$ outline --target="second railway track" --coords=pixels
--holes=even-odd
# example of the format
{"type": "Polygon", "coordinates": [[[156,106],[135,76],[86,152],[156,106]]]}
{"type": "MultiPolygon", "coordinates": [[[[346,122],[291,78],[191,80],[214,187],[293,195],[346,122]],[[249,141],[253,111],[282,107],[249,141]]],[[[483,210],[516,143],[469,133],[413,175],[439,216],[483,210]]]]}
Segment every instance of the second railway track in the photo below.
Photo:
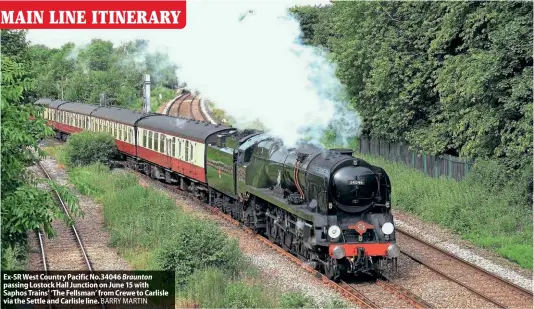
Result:
{"type": "Polygon", "coordinates": [[[402,253],[433,271],[453,282],[465,288],[474,294],[500,308],[505,308],[520,309],[533,307],[533,296],[532,292],[489,272],[478,266],[464,260],[415,235],[409,233],[401,229],[397,228],[397,239],[400,244],[402,253]]]}
{"type": "MultiPolygon", "coordinates": [[[[94,270],[93,266],[79,232],[74,223],[67,225],[62,221],[57,220],[51,224],[58,235],[51,239],[45,239],[44,235],[39,230],[37,233],[43,267],[45,272],[66,271],[83,271],[93,274],[94,270]]],[[[73,220],[65,203],[57,191],[53,190],[55,198],[58,202],[59,206],[70,220],[73,220]]],[[[54,180],[42,164],[38,161],[37,165],[40,170],[48,180],[54,180]]],[[[105,305],[93,306],[88,306],[88,308],[99,308],[106,309],[105,305]]]]}

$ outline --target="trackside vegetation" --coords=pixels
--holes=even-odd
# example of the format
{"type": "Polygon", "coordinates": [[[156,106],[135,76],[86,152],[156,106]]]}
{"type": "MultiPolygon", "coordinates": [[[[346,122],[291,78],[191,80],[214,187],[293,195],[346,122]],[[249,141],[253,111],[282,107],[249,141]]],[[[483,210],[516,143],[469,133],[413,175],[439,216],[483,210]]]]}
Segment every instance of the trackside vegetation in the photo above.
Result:
{"type": "MultiPolygon", "coordinates": [[[[533,249],[532,240],[533,234],[532,215],[525,215],[524,206],[516,203],[517,198],[517,190],[509,190],[499,191],[480,183],[478,171],[476,167],[466,180],[460,182],[444,178],[437,179],[429,177],[417,170],[408,167],[401,163],[391,162],[379,157],[360,154],[354,155],[385,169],[390,177],[393,186],[392,195],[392,203],[396,209],[412,213],[425,220],[437,223],[446,228],[452,229],[466,239],[481,247],[488,248],[527,269],[532,269],[533,263],[533,249]]],[[[492,164],[487,162],[480,162],[476,164],[492,164]]]]}
{"type": "Polygon", "coordinates": [[[96,134],[90,132],[72,136],[66,144],[58,147],[46,148],[47,152],[55,157],[66,166],[70,180],[82,194],[90,196],[98,200],[104,206],[104,218],[111,235],[110,245],[117,248],[120,254],[136,269],[165,269],[176,270],[176,289],[178,301],[184,306],[194,303],[206,308],[272,308],[277,307],[290,308],[315,306],[311,300],[300,292],[280,293],[264,286],[254,265],[250,263],[240,250],[236,241],[230,238],[214,223],[185,210],[165,194],[151,187],[140,186],[135,174],[122,170],[111,170],[101,162],[88,165],[73,165],[73,158],[78,158],[81,148],[71,147],[70,143],[78,143],[78,139],[93,139],[92,143],[107,143],[96,134]]]}
{"type": "Polygon", "coordinates": [[[26,269],[26,249],[28,233],[43,227],[47,236],[51,237],[55,234],[51,223],[57,219],[66,219],[50,195],[50,188],[57,190],[75,215],[80,214],[75,196],[71,195],[64,187],[57,185],[53,182],[46,181],[47,186],[36,186],[44,181],[33,178],[26,168],[38,162],[41,153],[39,147],[39,141],[53,133],[46,125],[44,119],[38,117],[43,109],[27,103],[32,102],[32,94],[35,89],[35,75],[31,68],[31,58],[28,52],[28,44],[25,38],[25,32],[17,31],[1,30],[1,94],[0,98],[1,120],[1,201],[1,269],[5,270],[26,269]],[[30,119],[32,115],[37,117],[30,119]]]}

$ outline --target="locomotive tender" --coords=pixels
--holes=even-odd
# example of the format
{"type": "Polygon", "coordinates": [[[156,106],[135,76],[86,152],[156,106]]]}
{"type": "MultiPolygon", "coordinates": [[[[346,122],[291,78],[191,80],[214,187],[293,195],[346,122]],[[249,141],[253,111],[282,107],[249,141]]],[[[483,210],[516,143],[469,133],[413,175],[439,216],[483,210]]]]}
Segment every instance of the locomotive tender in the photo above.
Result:
{"type": "Polygon", "coordinates": [[[328,150],[310,145],[287,149],[281,140],[258,131],[245,130],[159,114],[149,114],[113,107],[106,107],[58,100],[40,99],[36,103],[44,106],[44,116],[55,131],[58,139],[66,140],[68,135],[85,130],[108,133],[114,136],[119,151],[125,159],[128,166],[143,172],[153,178],[179,185],[181,190],[190,191],[197,197],[221,210],[300,258],[323,270],[326,276],[335,280],[346,274],[379,274],[390,261],[395,265],[400,252],[395,239],[395,231],[390,202],[391,185],[387,174],[383,169],[353,157],[351,150],[343,149],[328,150]]]}

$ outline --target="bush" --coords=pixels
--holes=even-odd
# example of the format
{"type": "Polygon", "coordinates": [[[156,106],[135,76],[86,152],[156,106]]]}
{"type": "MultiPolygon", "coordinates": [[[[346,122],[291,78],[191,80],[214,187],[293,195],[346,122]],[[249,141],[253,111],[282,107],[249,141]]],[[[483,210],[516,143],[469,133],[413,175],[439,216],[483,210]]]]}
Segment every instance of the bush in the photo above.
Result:
{"type": "Polygon", "coordinates": [[[283,308],[309,308],[314,307],[313,300],[309,297],[299,292],[289,292],[291,293],[286,293],[281,296],[280,301],[280,307],[283,308]]]}
{"type": "Polygon", "coordinates": [[[65,146],[65,154],[67,158],[67,163],[73,166],[88,165],[95,163],[106,163],[117,154],[117,150],[114,138],[108,133],[84,131],[84,132],[71,135],[68,140],[65,146]]]}
{"type": "Polygon", "coordinates": [[[178,284],[185,284],[189,276],[197,270],[208,267],[223,269],[230,275],[236,275],[243,258],[236,241],[230,239],[212,222],[205,221],[185,214],[180,220],[172,234],[157,250],[156,255],[156,263],[163,269],[175,269],[178,284]]]}
{"type": "Polygon", "coordinates": [[[27,244],[25,240],[18,243],[11,245],[4,243],[1,248],[1,255],[2,259],[1,264],[1,270],[5,271],[26,270],[27,264],[27,244]]]}

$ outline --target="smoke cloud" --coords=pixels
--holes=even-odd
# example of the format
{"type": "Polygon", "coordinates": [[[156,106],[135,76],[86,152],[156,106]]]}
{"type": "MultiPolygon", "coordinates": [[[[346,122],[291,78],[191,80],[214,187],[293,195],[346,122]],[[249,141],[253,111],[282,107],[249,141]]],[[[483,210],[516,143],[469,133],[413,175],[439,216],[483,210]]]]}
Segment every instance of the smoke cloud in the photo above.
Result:
{"type": "Polygon", "coordinates": [[[359,135],[361,119],[355,111],[349,109],[344,99],[343,87],[335,76],[335,67],[320,49],[303,45],[300,40],[301,33],[298,21],[288,13],[288,9],[294,5],[325,4],[325,0],[305,1],[249,1],[188,1],[187,6],[187,27],[181,30],[112,31],[88,30],[31,30],[28,37],[32,42],[57,47],[65,43],[86,44],[93,38],[109,40],[116,44],[137,39],[149,40],[149,50],[168,53],[171,60],[179,66],[177,73],[180,80],[186,82],[189,88],[199,91],[205,97],[236,119],[238,128],[242,128],[249,123],[259,120],[271,134],[283,139],[286,146],[294,146],[301,138],[317,142],[328,128],[336,133],[337,141],[346,144],[349,138],[359,135]]]}

